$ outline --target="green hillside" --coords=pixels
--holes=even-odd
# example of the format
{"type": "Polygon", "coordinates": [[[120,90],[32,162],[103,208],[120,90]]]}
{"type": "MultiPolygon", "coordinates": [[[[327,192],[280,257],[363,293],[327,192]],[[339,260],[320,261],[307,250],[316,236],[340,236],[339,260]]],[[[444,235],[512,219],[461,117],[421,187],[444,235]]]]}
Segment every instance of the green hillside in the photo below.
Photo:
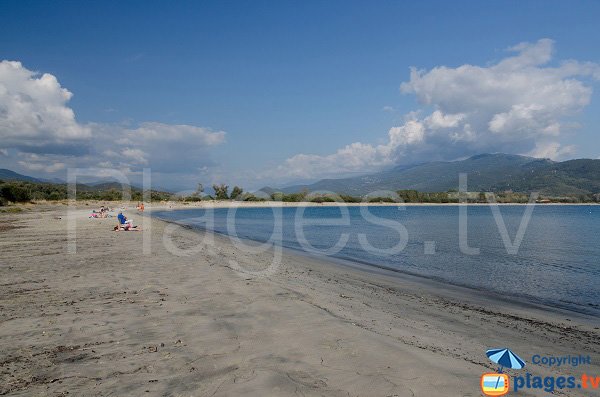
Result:
{"type": "Polygon", "coordinates": [[[0,169],[0,180],[7,181],[19,181],[38,182],[42,182],[42,180],[29,176],[23,175],[7,169],[0,169]]]}
{"type": "Polygon", "coordinates": [[[378,190],[397,190],[412,189],[424,192],[441,192],[458,189],[459,174],[467,173],[469,191],[501,192],[510,190],[525,193],[536,191],[549,196],[569,196],[600,193],[600,160],[583,159],[560,162],[523,156],[502,154],[482,154],[464,160],[449,162],[434,162],[410,166],[403,166],[365,176],[337,179],[325,179],[309,185],[297,185],[281,189],[285,194],[304,190],[313,191],[324,190],[359,196],[378,190]]]}

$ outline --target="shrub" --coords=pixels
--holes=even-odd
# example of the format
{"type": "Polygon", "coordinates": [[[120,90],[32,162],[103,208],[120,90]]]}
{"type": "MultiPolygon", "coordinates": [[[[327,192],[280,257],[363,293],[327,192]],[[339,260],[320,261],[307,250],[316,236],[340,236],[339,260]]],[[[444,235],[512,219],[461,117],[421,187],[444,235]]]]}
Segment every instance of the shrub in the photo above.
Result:
{"type": "Polygon", "coordinates": [[[343,193],[340,197],[344,203],[358,203],[362,201],[361,198],[348,195],[343,195],[343,193]]]}
{"type": "Polygon", "coordinates": [[[9,208],[1,209],[0,212],[5,213],[19,213],[23,212],[23,209],[19,207],[7,207],[9,208]]]}
{"type": "Polygon", "coordinates": [[[397,201],[390,197],[374,197],[367,200],[371,203],[378,203],[376,202],[383,203],[393,203],[397,202],[397,201]]]}
{"type": "Polygon", "coordinates": [[[31,200],[31,196],[27,187],[16,183],[11,183],[3,185],[0,189],[0,195],[8,201],[13,202],[27,202],[31,200]]]}
{"type": "Polygon", "coordinates": [[[230,193],[230,198],[235,200],[236,199],[242,195],[243,191],[243,189],[237,186],[235,186],[232,190],[231,195],[230,193]]]}
{"type": "Polygon", "coordinates": [[[224,200],[229,199],[228,192],[228,190],[229,186],[224,184],[216,185],[218,184],[213,184],[213,190],[215,191],[215,195],[216,199],[220,200],[224,200]]]}

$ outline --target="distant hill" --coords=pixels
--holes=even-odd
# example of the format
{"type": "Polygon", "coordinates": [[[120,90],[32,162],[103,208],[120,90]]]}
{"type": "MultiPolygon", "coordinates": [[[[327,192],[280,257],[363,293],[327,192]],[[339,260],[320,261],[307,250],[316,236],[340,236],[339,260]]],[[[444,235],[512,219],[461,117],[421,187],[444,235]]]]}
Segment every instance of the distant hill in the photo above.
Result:
{"type": "Polygon", "coordinates": [[[36,178],[29,176],[23,175],[7,169],[0,169],[0,180],[8,181],[12,181],[14,180],[18,181],[37,182],[44,182],[44,180],[36,178]]]}
{"type": "MultiPolygon", "coordinates": [[[[7,181],[21,181],[37,183],[62,184],[66,184],[66,182],[56,178],[51,180],[47,179],[37,178],[17,173],[11,170],[5,169],[0,169],[0,180],[7,181]]],[[[121,184],[109,179],[103,179],[92,183],[80,183],[78,180],[77,188],[89,191],[101,191],[113,189],[120,189],[122,188],[121,184]]],[[[132,189],[137,190],[141,190],[141,188],[132,185],[132,189]]]]}
{"type": "Polygon", "coordinates": [[[290,186],[279,190],[285,193],[294,193],[305,189],[309,191],[324,190],[359,196],[378,190],[395,190],[412,189],[424,192],[441,192],[458,188],[459,173],[468,174],[468,191],[500,192],[509,190],[526,193],[535,191],[554,196],[600,193],[600,160],[583,159],[555,162],[548,159],[538,159],[524,156],[503,154],[481,154],[464,160],[448,162],[433,162],[409,166],[401,166],[369,175],[337,179],[324,179],[312,184],[290,186]]]}
{"type": "MultiPolygon", "coordinates": [[[[121,182],[115,180],[111,178],[89,178],[78,178],[77,181],[78,186],[85,186],[85,188],[91,191],[102,191],[114,189],[120,190],[124,187],[128,186],[134,191],[142,191],[144,190],[142,186],[135,184],[128,184],[122,185],[121,182]]],[[[166,192],[172,193],[172,190],[164,188],[161,186],[154,186],[154,185],[150,187],[155,191],[166,192]]]]}
{"type": "Polygon", "coordinates": [[[255,192],[256,193],[263,193],[267,195],[270,195],[276,192],[283,191],[267,186],[265,187],[264,187],[255,192]]]}
{"type": "MultiPolygon", "coordinates": [[[[2,169],[0,172],[0,206],[4,206],[10,203],[27,202],[43,200],[65,200],[69,198],[69,194],[68,187],[66,182],[54,183],[52,181],[35,178],[19,174],[9,170],[2,169]]],[[[89,184],[77,183],[76,188],[77,200],[92,200],[111,201],[124,199],[124,189],[130,186],[130,200],[139,201],[149,198],[154,201],[172,200],[176,197],[170,192],[153,189],[144,191],[138,186],[123,185],[118,182],[105,180],[94,184],[89,184]],[[150,196],[144,197],[147,192],[150,196]]]]}
{"type": "MultiPolygon", "coordinates": [[[[120,190],[122,187],[121,183],[109,178],[103,178],[83,177],[77,179],[77,188],[87,191],[104,191],[114,189],[120,190]]],[[[6,169],[0,169],[0,181],[21,181],[38,183],[61,184],[66,184],[66,181],[58,178],[49,179],[37,178],[25,175],[6,169]]],[[[152,190],[163,192],[171,192],[171,190],[158,186],[152,186],[152,190]]],[[[142,187],[134,184],[130,186],[133,191],[143,191],[142,187]]]]}
{"type": "MultiPolygon", "coordinates": [[[[102,182],[104,183],[91,184],[87,184],[77,183],[77,188],[78,190],[94,192],[102,191],[115,190],[122,190],[123,188],[127,188],[128,185],[122,185],[117,182],[102,182]]],[[[141,189],[134,186],[129,186],[132,191],[141,191],[141,189]]]]}

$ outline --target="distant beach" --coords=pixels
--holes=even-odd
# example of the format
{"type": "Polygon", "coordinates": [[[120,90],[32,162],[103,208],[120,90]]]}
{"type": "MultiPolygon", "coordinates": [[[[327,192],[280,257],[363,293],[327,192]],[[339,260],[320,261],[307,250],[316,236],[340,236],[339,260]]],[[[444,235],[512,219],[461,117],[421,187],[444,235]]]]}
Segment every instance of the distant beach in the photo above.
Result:
{"type": "MultiPolygon", "coordinates": [[[[220,208],[243,207],[253,208],[284,207],[312,207],[335,206],[389,206],[393,207],[402,206],[458,206],[462,205],[469,206],[489,206],[489,203],[406,203],[384,202],[362,202],[358,203],[334,202],[324,202],[320,203],[314,202],[292,202],[270,201],[244,201],[222,200],[205,200],[207,201],[189,202],[181,202],[177,201],[167,202],[153,203],[152,207],[155,211],[164,210],[174,210],[192,208],[220,208]]],[[[540,206],[598,206],[600,203],[534,203],[540,206]]],[[[500,206],[520,206],[529,205],[528,203],[494,203],[500,206]]]]}

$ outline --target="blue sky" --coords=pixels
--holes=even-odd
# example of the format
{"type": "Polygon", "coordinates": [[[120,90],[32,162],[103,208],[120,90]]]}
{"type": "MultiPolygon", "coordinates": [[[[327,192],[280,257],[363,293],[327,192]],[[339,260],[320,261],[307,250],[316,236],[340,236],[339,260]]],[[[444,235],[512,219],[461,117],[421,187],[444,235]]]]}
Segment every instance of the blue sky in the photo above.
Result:
{"type": "MultiPolygon", "coordinates": [[[[597,134],[600,118],[596,64],[600,62],[600,2],[517,1],[407,2],[294,1],[212,2],[54,2],[6,1],[0,2],[0,60],[21,62],[3,75],[7,78],[21,70],[54,76],[60,87],[74,94],[61,105],[73,111],[75,120],[64,121],[77,131],[67,138],[50,130],[63,128],[59,122],[23,134],[28,137],[20,141],[14,116],[4,137],[0,166],[35,175],[59,175],[72,166],[118,166],[135,176],[143,166],[152,167],[160,184],[178,189],[191,185],[196,179],[207,184],[221,180],[253,187],[371,171],[404,162],[425,161],[430,158],[450,160],[482,151],[509,151],[546,154],[557,159],[600,156],[597,134]],[[441,65],[453,69],[466,65],[488,68],[524,51],[535,52],[540,48],[552,54],[551,59],[519,63],[519,73],[559,66],[568,59],[579,62],[576,71],[548,84],[557,84],[549,93],[558,96],[568,81],[575,79],[584,87],[565,95],[590,97],[585,103],[541,104],[533,94],[544,86],[526,87],[532,95],[512,95],[499,107],[478,108],[477,100],[451,110],[453,98],[443,98],[443,88],[429,92],[431,84],[438,86],[448,78],[426,74],[441,65]],[[178,134],[180,140],[156,141],[141,146],[140,142],[158,134],[178,134]],[[475,131],[470,139],[466,129],[488,128],[493,117],[503,125],[485,132],[475,131]],[[410,66],[424,71],[422,86],[411,80],[410,66]],[[458,115],[454,123],[448,117],[443,125],[430,123],[436,109],[441,117],[458,115]],[[463,143],[444,153],[449,135],[463,143]],[[524,141],[505,131],[510,127],[528,136],[524,141]],[[529,43],[528,50],[506,50],[521,43],[529,43]],[[181,132],[168,126],[196,127],[181,132]],[[401,83],[414,82],[401,91],[401,83]],[[343,150],[354,142],[362,145],[343,150]],[[548,37],[553,43],[538,42],[548,37]]],[[[464,81],[460,75],[453,74],[454,82],[464,81]]],[[[539,84],[546,85],[547,78],[539,78],[539,84]]]]}

